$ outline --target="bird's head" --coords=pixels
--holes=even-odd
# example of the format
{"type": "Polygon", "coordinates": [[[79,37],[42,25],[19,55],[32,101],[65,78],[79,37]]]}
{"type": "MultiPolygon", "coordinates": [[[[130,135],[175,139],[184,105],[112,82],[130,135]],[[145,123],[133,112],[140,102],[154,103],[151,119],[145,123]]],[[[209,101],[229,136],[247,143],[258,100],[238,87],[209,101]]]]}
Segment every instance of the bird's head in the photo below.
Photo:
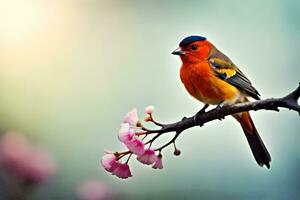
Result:
{"type": "Polygon", "coordinates": [[[210,42],[208,42],[206,38],[201,36],[190,36],[185,38],[179,43],[179,48],[173,51],[172,54],[175,55],[179,55],[183,63],[195,63],[200,62],[208,58],[212,45],[210,42]]]}

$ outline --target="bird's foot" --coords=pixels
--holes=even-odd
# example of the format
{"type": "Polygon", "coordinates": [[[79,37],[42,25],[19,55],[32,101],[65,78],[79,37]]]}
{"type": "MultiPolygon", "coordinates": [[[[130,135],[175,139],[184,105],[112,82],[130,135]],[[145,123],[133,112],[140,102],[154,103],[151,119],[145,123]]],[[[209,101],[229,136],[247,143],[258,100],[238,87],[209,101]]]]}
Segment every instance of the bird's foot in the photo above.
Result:
{"type": "Polygon", "coordinates": [[[201,118],[199,117],[205,113],[207,112],[205,111],[206,109],[209,105],[207,104],[205,104],[202,109],[195,114],[194,119],[196,122],[197,123],[198,123],[200,127],[204,125],[199,119],[201,118]]]}
{"type": "Polygon", "coordinates": [[[215,113],[217,118],[221,121],[221,120],[225,118],[223,115],[221,115],[220,111],[223,106],[219,105],[215,108],[216,112],[215,113]]]}
{"type": "Polygon", "coordinates": [[[195,116],[197,120],[199,117],[200,116],[205,113],[207,112],[205,110],[210,106],[207,104],[205,104],[200,111],[197,112],[195,116]]]}

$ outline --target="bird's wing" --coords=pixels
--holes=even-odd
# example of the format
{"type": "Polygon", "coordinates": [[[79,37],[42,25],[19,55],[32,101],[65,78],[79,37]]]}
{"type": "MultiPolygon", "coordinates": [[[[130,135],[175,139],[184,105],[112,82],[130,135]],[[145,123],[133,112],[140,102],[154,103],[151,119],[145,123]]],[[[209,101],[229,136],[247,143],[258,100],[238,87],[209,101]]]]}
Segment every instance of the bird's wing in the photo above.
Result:
{"type": "Polygon", "coordinates": [[[243,91],[248,95],[255,99],[260,100],[259,95],[260,95],[257,90],[253,87],[250,81],[244,74],[241,70],[238,69],[230,59],[214,47],[211,52],[209,58],[209,62],[211,66],[217,77],[238,88],[243,91]]]}

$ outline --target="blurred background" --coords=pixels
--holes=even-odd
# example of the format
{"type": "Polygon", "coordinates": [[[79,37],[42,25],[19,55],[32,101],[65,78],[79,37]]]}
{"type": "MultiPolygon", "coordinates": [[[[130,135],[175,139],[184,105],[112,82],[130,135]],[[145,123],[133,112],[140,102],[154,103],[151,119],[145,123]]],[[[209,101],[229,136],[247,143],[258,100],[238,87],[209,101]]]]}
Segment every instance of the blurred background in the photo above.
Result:
{"type": "Polygon", "coordinates": [[[252,116],[261,135],[272,156],[271,170],[260,168],[253,158],[244,135],[238,124],[229,116],[223,122],[215,121],[200,128],[195,128],[185,131],[177,142],[177,146],[182,152],[181,157],[174,157],[172,148],[168,149],[164,155],[164,169],[160,171],[151,169],[134,160],[130,161],[133,177],[123,181],[106,173],[99,164],[104,148],[121,151],[124,147],[118,142],[116,135],[123,117],[126,112],[135,107],[143,114],[144,107],[150,104],[154,105],[156,119],[162,122],[173,122],[196,113],[203,106],[188,95],[179,79],[180,59],[170,54],[184,37],[193,34],[205,36],[234,61],[251,80],[264,98],[273,97],[281,97],[296,88],[300,79],[299,57],[300,47],[300,2],[296,0],[236,1],[141,1],[62,0],[0,0],[0,127],[2,134],[7,130],[16,130],[25,134],[31,142],[48,149],[56,163],[56,175],[45,184],[41,185],[33,194],[32,199],[77,199],[76,188],[86,180],[95,179],[104,183],[118,194],[120,199],[297,199],[300,194],[300,156],[299,151],[300,123],[298,113],[282,110],[278,113],[264,111],[252,112],[252,116]]]}

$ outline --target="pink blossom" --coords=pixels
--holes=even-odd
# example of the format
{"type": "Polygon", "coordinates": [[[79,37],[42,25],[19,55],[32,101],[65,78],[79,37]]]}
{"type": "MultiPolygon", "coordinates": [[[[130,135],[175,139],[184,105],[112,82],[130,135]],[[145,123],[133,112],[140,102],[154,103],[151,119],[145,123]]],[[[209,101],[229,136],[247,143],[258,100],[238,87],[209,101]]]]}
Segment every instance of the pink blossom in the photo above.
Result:
{"type": "Polygon", "coordinates": [[[107,154],[106,154],[102,157],[101,164],[106,171],[111,172],[117,167],[117,159],[115,155],[111,153],[107,154]]]}
{"type": "Polygon", "coordinates": [[[150,106],[152,105],[148,106],[145,108],[146,115],[147,114],[151,115],[152,114],[154,110],[154,106],[150,106]]]}
{"type": "Polygon", "coordinates": [[[95,180],[90,180],[85,182],[77,188],[77,194],[80,200],[106,200],[113,199],[113,192],[111,188],[106,184],[103,182],[95,180]]]}
{"type": "Polygon", "coordinates": [[[162,158],[162,156],[160,155],[158,156],[157,157],[157,158],[153,166],[152,167],[152,168],[157,169],[163,169],[162,158]]]}
{"type": "Polygon", "coordinates": [[[121,164],[123,163],[118,163],[118,166],[113,170],[112,174],[115,175],[120,178],[125,179],[129,177],[132,177],[132,175],[128,164],[127,163],[121,164]]]}
{"type": "Polygon", "coordinates": [[[104,153],[107,154],[113,154],[114,152],[108,149],[104,149],[104,153]]]}
{"type": "Polygon", "coordinates": [[[118,162],[116,156],[113,154],[106,154],[102,157],[101,164],[105,170],[112,173],[112,175],[115,175],[120,178],[125,179],[132,176],[131,173],[131,172],[127,163],[121,164],[123,163],[118,162]]]}
{"type": "Polygon", "coordinates": [[[144,145],[143,141],[141,139],[137,138],[133,138],[131,141],[124,143],[130,151],[136,155],[138,155],[138,156],[143,154],[145,152],[144,145]]]}
{"type": "Polygon", "coordinates": [[[55,164],[49,153],[44,150],[38,148],[29,144],[25,137],[23,135],[13,132],[8,132],[1,138],[0,145],[0,163],[1,167],[14,176],[24,182],[31,184],[40,184],[48,180],[52,176],[53,176],[56,170],[55,164]]]}
{"type": "Polygon", "coordinates": [[[137,124],[139,120],[138,117],[137,113],[137,109],[135,107],[134,109],[128,112],[125,116],[123,120],[124,123],[128,123],[131,127],[136,127],[137,124]]]}
{"type": "Polygon", "coordinates": [[[157,159],[157,157],[154,150],[150,149],[147,149],[143,154],[137,157],[137,161],[138,160],[142,163],[148,165],[153,164],[157,159]]]}
{"type": "Polygon", "coordinates": [[[153,120],[152,119],[151,115],[147,114],[144,119],[145,122],[149,122],[153,120]]]}
{"type": "Polygon", "coordinates": [[[121,126],[120,131],[119,129],[118,137],[120,141],[125,143],[131,141],[133,139],[134,133],[134,132],[130,126],[129,123],[122,123],[121,126]]]}

